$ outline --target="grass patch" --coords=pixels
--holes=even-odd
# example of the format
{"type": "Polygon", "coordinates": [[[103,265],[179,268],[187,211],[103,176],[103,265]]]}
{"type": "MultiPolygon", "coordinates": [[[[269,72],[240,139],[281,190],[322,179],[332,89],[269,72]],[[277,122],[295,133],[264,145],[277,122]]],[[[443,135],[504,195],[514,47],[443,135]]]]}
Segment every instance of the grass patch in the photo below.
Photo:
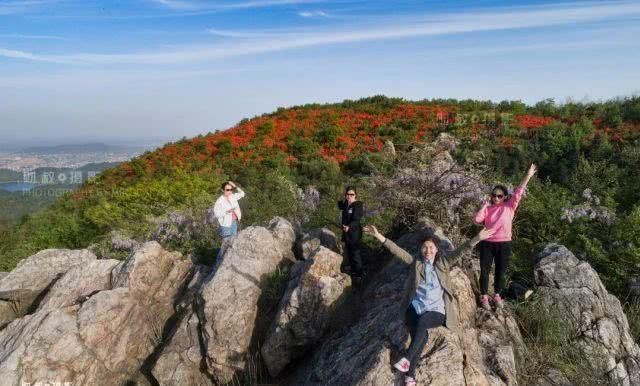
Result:
{"type": "Polygon", "coordinates": [[[514,314],[524,340],[527,352],[526,357],[518,359],[518,383],[524,385],[537,384],[539,379],[546,376],[553,369],[557,370],[572,384],[587,386],[599,386],[608,382],[601,368],[603,367],[599,359],[592,356],[588,356],[579,345],[576,332],[572,325],[556,311],[545,307],[539,299],[534,298],[526,302],[514,304],[514,314]]]}
{"type": "Polygon", "coordinates": [[[623,304],[623,309],[629,323],[630,331],[635,342],[640,343],[640,298],[631,298],[626,300],[623,304]]]}

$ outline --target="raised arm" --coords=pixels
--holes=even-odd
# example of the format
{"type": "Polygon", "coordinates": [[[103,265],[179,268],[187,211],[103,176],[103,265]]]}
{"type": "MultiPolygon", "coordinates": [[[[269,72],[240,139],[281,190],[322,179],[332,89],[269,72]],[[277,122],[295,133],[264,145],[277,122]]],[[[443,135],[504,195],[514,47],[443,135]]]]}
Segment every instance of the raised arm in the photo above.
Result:
{"type": "Polygon", "coordinates": [[[528,184],[530,180],[537,171],[537,168],[535,164],[531,164],[531,165],[521,183],[514,191],[513,195],[507,203],[511,208],[516,209],[528,184]]]}
{"type": "Polygon", "coordinates": [[[527,173],[523,179],[520,185],[521,186],[524,188],[527,186],[530,180],[537,171],[537,167],[535,164],[531,164],[529,169],[528,169],[527,173]]]}
{"type": "Polygon", "coordinates": [[[448,254],[441,256],[446,260],[449,265],[455,264],[465,252],[470,250],[477,244],[481,241],[486,239],[492,236],[495,232],[495,230],[490,230],[484,227],[476,236],[460,245],[453,251],[448,254]]]}
{"type": "Polygon", "coordinates": [[[238,193],[234,193],[234,197],[236,200],[243,199],[241,198],[245,197],[245,192],[239,187],[234,183],[231,181],[229,181],[229,184],[238,191],[236,192],[238,193]]]}
{"type": "Polygon", "coordinates": [[[376,227],[372,225],[364,226],[364,231],[369,234],[375,237],[379,241],[395,256],[399,258],[404,262],[408,264],[412,264],[414,260],[413,256],[390,240],[381,234],[379,232],[376,227]]]}

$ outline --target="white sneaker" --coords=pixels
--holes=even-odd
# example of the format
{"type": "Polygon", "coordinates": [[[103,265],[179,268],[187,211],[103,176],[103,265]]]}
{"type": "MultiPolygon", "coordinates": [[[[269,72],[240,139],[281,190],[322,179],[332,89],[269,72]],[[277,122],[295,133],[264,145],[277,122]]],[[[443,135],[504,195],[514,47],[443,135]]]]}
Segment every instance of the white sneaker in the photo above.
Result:
{"type": "Polygon", "coordinates": [[[414,378],[409,376],[405,376],[404,381],[404,385],[407,386],[416,386],[417,384],[414,378]]]}
{"type": "Polygon", "coordinates": [[[410,362],[406,358],[402,357],[395,365],[394,363],[394,368],[403,373],[409,372],[408,371],[410,366],[410,362]]]}

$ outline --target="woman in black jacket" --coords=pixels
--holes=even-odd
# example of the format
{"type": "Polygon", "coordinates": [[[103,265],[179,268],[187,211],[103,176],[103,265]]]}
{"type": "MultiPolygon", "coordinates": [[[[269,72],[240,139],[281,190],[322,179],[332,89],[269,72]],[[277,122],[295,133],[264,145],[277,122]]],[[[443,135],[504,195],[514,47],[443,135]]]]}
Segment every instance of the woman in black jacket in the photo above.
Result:
{"type": "Polygon", "coordinates": [[[345,271],[351,275],[357,277],[362,276],[362,262],[360,252],[360,245],[362,237],[362,230],[360,220],[363,215],[363,203],[357,200],[357,193],[354,187],[348,186],[345,191],[345,199],[338,202],[338,207],[342,212],[342,241],[345,242],[346,249],[349,267],[345,267],[345,271]]]}

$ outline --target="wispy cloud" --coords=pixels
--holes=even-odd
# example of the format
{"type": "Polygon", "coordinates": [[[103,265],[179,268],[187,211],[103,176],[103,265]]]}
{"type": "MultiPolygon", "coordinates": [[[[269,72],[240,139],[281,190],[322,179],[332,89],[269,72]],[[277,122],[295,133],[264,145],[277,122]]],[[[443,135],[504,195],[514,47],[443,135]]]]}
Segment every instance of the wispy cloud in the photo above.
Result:
{"type": "Polygon", "coordinates": [[[61,37],[61,36],[49,35],[38,35],[18,34],[0,34],[0,39],[22,39],[45,40],[63,40],[66,38],[61,37]]]}
{"type": "Polygon", "coordinates": [[[241,31],[209,30],[209,32],[220,37],[237,39],[223,40],[214,44],[194,46],[190,45],[165,51],[118,54],[86,53],[59,55],[39,55],[34,53],[11,50],[0,50],[0,56],[30,60],[91,65],[120,64],[170,64],[202,62],[231,57],[327,45],[444,35],[450,34],[556,26],[640,16],[640,2],[607,2],[605,3],[572,3],[559,6],[543,6],[523,8],[508,8],[500,10],[466,12],[466,13],[415,16],[407,16],[390,20],[371,19],[356,26],[336,27],[311,31],[272,30],[260,31],[241,31]]]}
{"type": "Polygon", "coordinates": [[[53,0],[10,0],[0,2],[0,16],[7,15],[11,15],[25,13],[46,5],[56,2],[53,0]]]}
{"type": "Polygon", "coordinates": [[[215,2],[195,1],[173,0],[150,0],[161,6],[175,10],[182,11],[221,11],[239,9],[261,8],[302,4],[317,3],[327,1],[325,0],[249,0],[233,2],[215,2]]]}
{"type": "Polygon", "coordinates": [[[322,18],[327,18],[331,15],[326,12],[322,11],[302,11],[297,13],[300,17],[309,18],[319,17],[322,18]]]}

